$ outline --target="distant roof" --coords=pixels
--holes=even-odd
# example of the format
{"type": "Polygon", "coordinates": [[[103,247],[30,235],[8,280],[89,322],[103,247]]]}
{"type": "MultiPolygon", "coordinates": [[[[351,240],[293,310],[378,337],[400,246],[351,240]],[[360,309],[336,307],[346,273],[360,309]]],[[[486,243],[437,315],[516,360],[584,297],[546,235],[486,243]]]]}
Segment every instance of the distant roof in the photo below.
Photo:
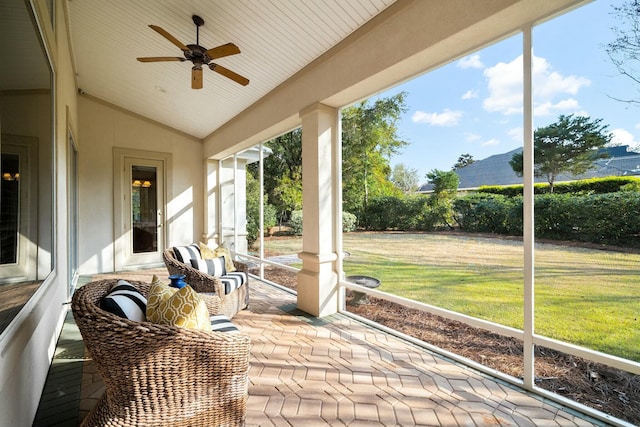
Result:
{"type": "MultiPolygon", "coordinates": [[[[523,178],[517,176],[508,163],[514,154],[522,152],[522,147],[505,153],[494,155],[471,164],[455,171],[460,180],[459,189],[464,190],[474,189],[486,185],[514,185],[523,183],[523,178]]],[[[640,175],[640,153],[629,150],[629,146],[615,146],[602,149],[608,153],[606,158],[599,159],[594,162],[594,168],[581,175],[575,175],[563,174],[558,177],[557,182],[568,181],[598,177],[640,175]]],[[[423,184],[418,191],[427,193],[433,189],[433,184],[423,184]]],[[[535,178],[535,182],[546,182],[545,178],[535,178]]]]}

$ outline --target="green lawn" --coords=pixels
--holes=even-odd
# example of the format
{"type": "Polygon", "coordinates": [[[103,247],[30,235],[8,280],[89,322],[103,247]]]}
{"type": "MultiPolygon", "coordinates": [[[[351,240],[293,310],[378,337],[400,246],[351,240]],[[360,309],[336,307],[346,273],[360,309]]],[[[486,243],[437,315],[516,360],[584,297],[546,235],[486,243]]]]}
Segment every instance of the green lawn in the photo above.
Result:
{"type": "MultiPolygon", "coordinates": [[[[370,275],[381,280],[380,290],[494,322],[521,329],[523,325],[523,250],[522,242],[507,240],[437,234],[373,233],[351,233],[344,235],[344,250],[351,254],[345,260],[344,267],[346,275],[370,275]]],[[[537,244],[535,251],[535,315],[536,333],[640,362],[640,255],[546,244],[537,244]]],[[[281,254],[301,252],[301,238],[267,241],[266,248],[270,251],[281,254]]]]}

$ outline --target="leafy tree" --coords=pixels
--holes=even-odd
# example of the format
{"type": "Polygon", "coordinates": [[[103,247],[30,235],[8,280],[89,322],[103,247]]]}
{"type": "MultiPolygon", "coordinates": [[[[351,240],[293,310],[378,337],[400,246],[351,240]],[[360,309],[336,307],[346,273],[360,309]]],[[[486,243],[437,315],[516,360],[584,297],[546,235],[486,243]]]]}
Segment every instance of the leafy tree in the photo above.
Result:
{"type": "Polygon", "coordinates": [[[302,209],[302,182],[301,177],[296,174],[292,174],[295,176],[283,175],[277,181],[277,185],[272,192],[276,201],[278,201],[283,210],[290,211],[298,210],[302,209]]]}
{"type": "Polygon", "coordinates": [[[419,187],[419,178],[417,170],[412,168],[409,168],[402,163],[398,163],[400,164],[395,165],[391,174],[391,182],[405,194],[412,194],[416,192],[419,187]]]}
{"type": "MultiPolygon", "coordinates": [[[[626,0],[619,6],[613,6],[613,13],[619,22],[619,26],[613,27],[612,30],[617,33],[617,37],[611,42],[607,44],[606,51],[613,64],[615,65],[620,74],[630,79],[635,83],[640,85],[640,0],[626,0]]],[[[636,98],[621,99],[615,98],[622,101],[636,104],[640,104],[640,97],[636,98]]]]}
{"type": "Polygon", "coordinates": [[[469,165],[475,162],[473,156],[467,153],[468,154],[463,154],[458,158],[457,162],[453,165],[452,170],[457,170],[469,165]]]}
{"type": "Polygon", "coordinates": [[[454,215],[453,204],[457,191],[459,183],[459,176],[453,171],[445,171],[434,169],[425,175],[434,188],[433,193],[430,199],[430,204],[434,215],[438,217],[448,228],[453,229],[453,223],[454,215]]]}
{"type": "Polygon", "coordinates": [[[405,103],[407,92],[402,92],[396,95],[371,102],[367,100],[356,105],[342,110],[343,176],[343,205],[345,210],[356,214],[358,218],[365,219],[367,204],[370,197],[374,197],[393,194],[397,192],[393,184],[388,180],[391,170],[389,165],[390,157],[408,143],[399,138],[397,134],[397,124],[403,114],[407,109],[405,103]]]}
{"type": "MultiPolygon", "coordinates": [[[[610,142],[612,136],[606,132],[608,125],[601,125],[602,119],[593,120],[588,117],[569,115],[570,116],[560,115],[558,121],[545,127],[539,128],[534,132],[534,172],[535,176],[545,177],[549,185],[549,190],[552,194],[554,187],[554,183],[559,175],[563,173],[568,173],[572,175],[579,175],[592,168],[595,159],[606,156],[600,149],[610,142]]],[[[523,153],[521,152],[513,155],[509,163],[516,174],[522,177],[523,169],[523,153]]]]}
{"type": "MultiPolygon", "coordinates": [[[[300,127],[288,133],[269,141],[264,145],[272,152],[264,159],[264,187],[269,202],[276,207],[280,221],[287,218],[293,210],[301,209],[302,205],[302,133],[300,127]]],[[[258,179],[258,166],[256,162],[249,167],[254,178],[258,179]]]]}
{"type": "MultiPolygon", "coordinates": [[[[250,247],[255,243],[259,236],[260,224],[260,219],[259,215],[260,211],[260,193],[259,182],[254,178],[253,174],[247,171],[246,176],[246,204],[247,226],[247,240],[250,247]]],[[[276,224],[276,210],[274,206],[266,202],[263,210],[264,220],[264,229],[266,230],[276,224]]]]}
{"type": "MultiPolygon", "coordinates": [[[[407,143],[401,140],[396,136],[398,119],[406,109],[405,104],[406,92],[391,97],[379,99],[374,102],[366,101],[342,111],[343,175],[343,203],[345,210],[354,213],[359,217],[365,206],[367,198],[382,195],[398,194],[399,190],[388,179],[391,173],[389,164],[391,156],[407,143]]],[[[264,160],[264,186],[270,203],[276,206],[281,219],[288,219],[292,212],[302,208],[302,129],[297,129],[264,144],[272,151],[264,160]]],[[[257,178],[258,174],[257,163],[249,166],[253,176],[257,178]]]]}

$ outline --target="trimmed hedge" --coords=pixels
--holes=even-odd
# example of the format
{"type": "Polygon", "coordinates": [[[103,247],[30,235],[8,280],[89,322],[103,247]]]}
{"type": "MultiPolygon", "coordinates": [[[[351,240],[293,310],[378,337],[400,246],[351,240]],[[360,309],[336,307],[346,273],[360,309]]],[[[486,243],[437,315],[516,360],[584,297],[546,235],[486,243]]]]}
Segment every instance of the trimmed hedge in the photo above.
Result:
{"type": "Polygon", "coordinates": [[[431,231],[436,229],[437,221],[436,216],[429,205],[429,197],[421,195],[407,197],[385,196],[374,198],[369,201],[366,212],[366,220],[364,224],[366,229],[377,231],[391,230],[416,231],[431,231]]]}
{"type": "MultiPolygon", "coordinates": [[[[640,177],[631,176],[625,177],[618,177],[594,178],[568,182],[559,182],[554,185],[554,194],[579,193],[591,193],[595,194],[614,193],[623,190],[640,188],[640,177]]],[[[479,193],[499,194],[510,197],[522,195],[523,191],[523,185],[512,185],[510,186],[481,186],[478,190],[479,193]]],[[[549,191],[549,183],[539,183],[534,185],[534,194],[547,194],[549,191]]]]}
{"type": "MultiPolygon", "coordinates": [[[[545,193],[549,185],[537,183],[534,208],[535,236],[540,238],[586,242],[640,248],[640,177],[612,177],[585,180],[569,183],[557,184],[554,194],[545,193]]],[[[522,186],[505,187],[483,187],[483,191],[458,196],[453,203],[456,222],[462,231],[523,236],[523,211],[522,186]]],[[[370,199],[363,224],[366,229],[377,231],[391,230],[414,231],[431,231],[446,227],[431,200],[432,196],[417,195],[406,197],[386,196],[370,199]]],[[[301,212],[293,212],[290,222],[296,233],[300,233],[302,224],[301,212]]],[[[355,223],[351,214],[343,213],[343,230],[349,231],[355,223]]]]}
{"type": "Polygon", "coordinates": [[[507,197],[497,194],[479,194],[472,194],[459,198],[454,201],[454,207],[457,217],[457,221],[461,229],[467,231],[517,235],[522,233],[522,197],[507,197]]]}
{"type": "MultiPolygon", "coordinates": [[[[536,237],[560,240],[568,240],[629,247],[640,247],[640,193],[631,191],[624,191],[616,193],[596,194],[543,194],[535,196],[534,212],[536,237]]],[[[457,199],[454,204],[461,230],[472,232],[483,232],[513,235],[522,235],[522,197],[511,198],[495,194],[471,194],[457,199]]]]}

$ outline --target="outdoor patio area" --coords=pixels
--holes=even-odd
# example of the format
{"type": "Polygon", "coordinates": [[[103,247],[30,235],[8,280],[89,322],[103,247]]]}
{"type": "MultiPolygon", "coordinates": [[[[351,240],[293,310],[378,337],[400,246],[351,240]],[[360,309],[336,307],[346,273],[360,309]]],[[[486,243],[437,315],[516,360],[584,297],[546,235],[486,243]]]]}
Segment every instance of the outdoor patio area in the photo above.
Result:
{"type": "MultiPolygon", "coordinates": [[[[246,424],[250,426],[431,426],[589,426],[603,424],[501,382],[340,314],[321,319],[311,317],[297,310],[294,295],[252,278],[250,307],[234,317],[233,322],[252,339],[246,424]]],[[[103,387],[101,381],[84,349],[80,335],[69,312],[51,367],[34,426],[77,426],[101,395],[103,387]]],[[[114,277],[136,280],[150,280],[153,274],[166,278],[166,269],[130,273],[82,277],[78,286],[91,280],[114,277]]]]}

